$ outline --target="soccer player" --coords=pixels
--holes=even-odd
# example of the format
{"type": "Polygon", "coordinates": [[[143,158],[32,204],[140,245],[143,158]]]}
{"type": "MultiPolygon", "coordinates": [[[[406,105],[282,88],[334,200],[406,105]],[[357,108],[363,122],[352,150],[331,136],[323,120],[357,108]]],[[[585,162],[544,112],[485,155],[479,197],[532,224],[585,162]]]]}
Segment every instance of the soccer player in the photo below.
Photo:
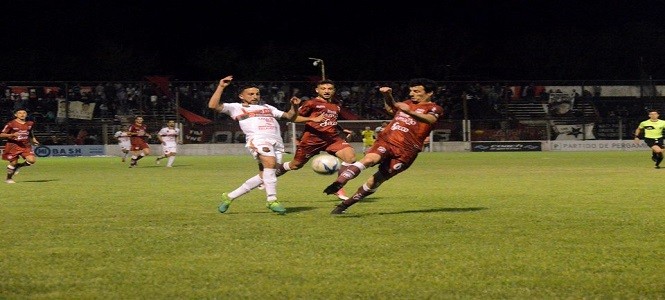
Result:
{"type": "Polygon", "coordinates": [[[145,124],[143,124],[144,119],[140,116],[138,116],[128,129],[128,133],[130,137],[132,157],[131,158],[130,168],[137,166],[138,161],[144,157],[150,155],[150,149],[148,144],[146,140],[150,138],[150,134],[147,132],[147,128],[145,124]]]}
{"type": "MultiPolygon", "coordinates": [[[[354,148],[345,139],[340,136],[341,132],[347,133],[347,139],[352,131],[344,130],[338,123],[338,118],[341,107],[332,101],[335,94],[335,86],[333,80],[323,80],[317,83],[316,89],[317,97],[311,99],[305,102],[299,109],[299,115],[303,117],[323,116],[323,120],[319,121],[311,120],[306,122],[303,134],[298,144],[292,161],[286,162],[280,165],[278,171],[278,177],[291,170],[298,170],[304,165],[313,157],[323,151],[338,157],[342,161],[342,165],[338,173],[339,174],[356,161],[356,156],[354,148]]],[[[339,199],[344,200],[348,199],[343,189],[339,188],[335,193],[339,199]]]]}
{"type": "Polygon", "coordinates": [[[644,141],[652,150],[652,159],[655,163],[655,168],[660,169],[660,164],[663,160],[663,150],[664,146],[663,141],[663,129],[665,129],[665,121],[659,119],[659,114],[657,110],[650,110],[648,113],[649,119],[641,122],[636,129],[634,135],[634,142],[639,145],[639,136],[642,130],[644,130],[644,141]]]}
{"type": "Polygon", "coordinates": [[[158,132],[157,136],[160,141],[162,146],[163,155],[156,158],[156,163],[159,164],[161,159],[168,158],[166,167],[172,167],[177,151],[177,139],[180,132],[179,128],[176,128],[174,120],[168,120],[166,127],[164,127],[158,132]]]}
{"type": "Polygon", "coordinates": [[[0,134],[0,138],[7,138],[2,155],[2,159],[8,161],[7,170],[6,183],[11,184],[16,182],[11,178],[18,173],[20,167],[29,167],[36,162],[36,158],[32,148],[31,142],[36,145],[40,145],[32,130],[35,122],[26,120],[28,114],[25,109],[17,109],[14,114],[15,118],[7,123],[0,134]],[[19,157],[21,157],[25,160],[19,164],[19,157]]]}
{"type": "Polygon", "coordinates": [[[388,122],[387,121],[383,121],[381,125],[376,127],[374,131],[375,131],[375,137],[378,138],[378,137],[383,130],[388,124],[388,122]]]}
{"type": "Polygon", "coordinates": [[[128,133],[128,129],[126,130],[119,130],[115,132],[114,137],[117,139],[119,148],[120,148],[122,155],[121,162],[125,162],[128,155],[130,151],[131,147],[130,137],[128,133]]]}
{"type": "Polygon", "coordinates": [[[375,140],[375,131],[371,130],[369,126],[366,126],[362,132],[361,130],[361,134],[363,143],[363,153],[367,153],[365,152],[374,144],[375,140]]]}
{"type": "Polygon", "coordinates": [[[369,167],[379,164],[378,170],[348,199],[343,201],[332,210],[331,214],[343,214],[347,208],[375,192],[382,183],[409,168],[423,148],[424,141],[443,112],[443,108],[432,101],[432,97],[436,89],[435,81],[424,78],[417,78],[409,80],[409,99],[402,102],[395,102],[391,87],[382,87],[378,90],[382,93],[386,105],[391,107],[395,113],[393,118],[361,160],[351,165],[330,185],[323,192],[327,194],[332,194],[352,179],[357,177],[361,171],[369,167]]]}
{"type": "Polygon", "coordinates": [[[240,127],[246,136],[246,147],[250,153],[259,163],[259,174],[248,179],[239,187],[233,191],[222,194],[222,202],[217,209],[221,213],[226,212],[233,200],[247,193],[262,184],[265,189],[268,209],[279,214],[285,214],[286,210],[282,204],[277,201],[277,182],[276,169],[285,151],[279,123],[276,119],[280,118],[295,121],[298,116],[298,110],[301,100],[295,96],[290,99],[292,105],[286,113],[270,105],[264,104],[259,104],[260,98],[260,91],[258,87],[252,85],[240,87],[237,94],[242,103],[220,103],[221,97],[224,90],[233,81],[233,76],[229,75],[221,79],[208,104],[209,108],[228,115],[239,122],[240,127]]]}

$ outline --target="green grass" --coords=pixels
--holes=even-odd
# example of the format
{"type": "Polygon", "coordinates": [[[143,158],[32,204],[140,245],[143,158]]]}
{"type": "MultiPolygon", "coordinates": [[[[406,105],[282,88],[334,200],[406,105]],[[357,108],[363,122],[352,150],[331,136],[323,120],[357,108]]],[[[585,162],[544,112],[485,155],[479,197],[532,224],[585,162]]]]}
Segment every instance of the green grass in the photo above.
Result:
{"type": "MultiPolygon", "coordinates": [[[[346,215],[334,216],[329,214],[337,201],[321,192],[335,177],[315,174],[309,167],[278,178],[279,199],[289,210],[283,217],[265,208],[265,192],[257,190],[236,200],[225,215],[217,212],[221,192],[229,192],[257,171],[250,156],[200,157],[178,156],[173,169],[154,165],[154,156],[143,160],[138,168],[130,169],[117,158],[43,158],[16,176],[16,185],[0,185],[0,299],[461,299],[665,299],[665,203],[660,182],[665,171],[653,169],[648,152],[612,152],[590,153],[533,152],[529,153],[423,153],[409,170],[386,182],[378,192],[349,209],[346,215]]],[[[346,186],[351,194],[375,169],[367,170],[346,186]]]]}

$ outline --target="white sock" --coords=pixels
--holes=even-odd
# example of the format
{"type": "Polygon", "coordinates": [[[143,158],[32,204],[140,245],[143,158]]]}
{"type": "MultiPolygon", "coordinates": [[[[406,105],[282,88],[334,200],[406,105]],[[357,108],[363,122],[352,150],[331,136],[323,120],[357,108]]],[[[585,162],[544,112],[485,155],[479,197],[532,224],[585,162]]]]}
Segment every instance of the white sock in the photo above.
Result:
{"type": "Polygon", "coordinates": [[[254,175],[256,176],[250,178],[243,183],[240,187],[233,191],[228,194],[229,198],[234,199],[243,195],[247,193],[253,189],[257,187],[263,182],[260,176],[258,175],[254,175]]]}
{"type": "Polygon", "coordinates": [[[167,166],[171,167],[175,159],[175,156],[169,156],[167,163],[167,166]]]}
{"type": "Polygon", "coordinates": [[[355,163],[351,164],[357,167],[362,171],[363,170],[367,168],[361,163],[359,162],[353,162],[355,163]]]}
{"type": "Polygon", "coordinates": [[[277,198],[276,193],[277,195],[276,188],[277,184],[276,169],[274,169],[264,168],[263,173],[263,182],[265,189],[267,197],[267,201],[275,201],[277,198]]]}

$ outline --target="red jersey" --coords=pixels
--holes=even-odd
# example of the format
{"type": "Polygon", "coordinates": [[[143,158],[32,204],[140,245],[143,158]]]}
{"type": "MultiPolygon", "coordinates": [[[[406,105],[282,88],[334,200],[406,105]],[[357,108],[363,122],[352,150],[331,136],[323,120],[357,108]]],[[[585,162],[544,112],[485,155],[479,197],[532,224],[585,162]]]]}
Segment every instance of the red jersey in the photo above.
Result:
{"type": "Polygon", "coordinates": [[[18,121],[18,118],[8,122],[3,128],[2,133],[11,134],[17,132],[19,133],[19,136],[15,138],[8,138],[7,143],[12,143],[25,148],[31,147],[30,140],[30,136],[32,128],[34,125],[34,121],[27,121],[23,124],[18,121]]]}
{"type": "Polygon", "coordinates": [[[320,122],[314,122],[310,121],[305,124],[304,132],[308,132],[322,139],[327,140],[339,136],[337,124],[338,124],[338,116],[341,109],[337,104],[330,103],[323,99],[317,97],[304,102],[299,109],[299,115],[306,117],[315,116],[322,114],[326,117],[320,122]]]}
{"type": "Polygon", "coordinates": [[[145,142],[145,139],[147,131],[147,126],[144,124],[140,125],[140,126],[134,123],[135,124],[130,125],[128,131],[133,133],[137,133],[137,135],[132,135],[130,138],[132,144],[145,142]]]}
{"type": "MultiPolygon", "coordinates": [[[[423,148],[424,142],[429,135],[435,124],[430,124],[416,120],[411,116],[399,110],[398,110],[392,120],[380,133],[379,138],[393,145],[406,149],[415,149],[419,150],[423,148]]],[[[418,113],[429,114],[434,116],[438,119],[443,113],[443,108],[434,102],[422,103],[418,103],[411,100],[407,100],[403,102],[409,105],[409,109],[418,113]]]]}

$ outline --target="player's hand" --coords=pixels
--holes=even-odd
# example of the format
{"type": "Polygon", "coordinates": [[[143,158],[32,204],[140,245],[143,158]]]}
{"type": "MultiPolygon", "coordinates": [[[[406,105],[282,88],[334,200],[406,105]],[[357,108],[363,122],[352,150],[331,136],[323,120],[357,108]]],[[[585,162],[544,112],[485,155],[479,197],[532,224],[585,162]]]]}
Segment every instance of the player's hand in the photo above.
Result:
{"type": "Polygon", "coordinates": [[[218,86],[224,88],[228,86],[233,79],[233,76],[231,75],[225,77],[220,80],[218,86]]]}
{"type": "Polygon", "coordinates": [[[303,101],[299,98],[294,96],[294,97],[291,98],[290,101],[292,104],[298,106],[303,101]]]}
{"type": "Polygon", "coordinates": [[[633,141],[635,145],[636,143],[636,145],[640,144],[641,140],[637,137],[635,137],[633,141]]]}
{"type": "Polygon", "coordinates": [[[381,87],[380,86],[379,91],[384,94],[392,93],[392,88],[388,87],[381,87]]]}

